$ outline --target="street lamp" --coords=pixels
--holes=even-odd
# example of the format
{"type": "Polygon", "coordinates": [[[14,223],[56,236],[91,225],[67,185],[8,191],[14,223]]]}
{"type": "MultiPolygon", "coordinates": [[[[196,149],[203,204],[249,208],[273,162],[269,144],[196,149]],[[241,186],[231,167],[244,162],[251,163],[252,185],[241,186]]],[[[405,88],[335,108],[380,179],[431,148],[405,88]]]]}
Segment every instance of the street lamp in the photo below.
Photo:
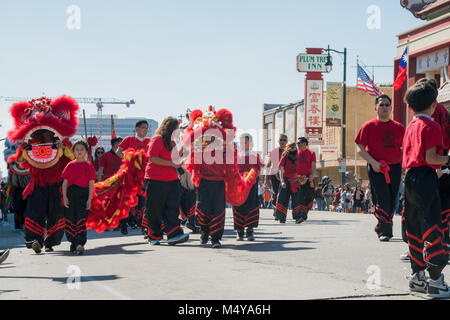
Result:
{"type": "MultiPolygon", "coordinates": [[[[333,52],[344,55],[344,61],[343,82],[343,108],[342,131],[342,158],[346,161],[346,83],[347,61],[347,50],[345,47],[343,52],[338,51],[330,48],[328,44],[328,49],[322,49],[328,53],[327,61],[325,65],[327,72],[331,72],[333,64],[332,63],[330,52],[333,52]]],[[[345,183],[345,172],[342,173],[342,185],[346,184],[345,183]]]]}

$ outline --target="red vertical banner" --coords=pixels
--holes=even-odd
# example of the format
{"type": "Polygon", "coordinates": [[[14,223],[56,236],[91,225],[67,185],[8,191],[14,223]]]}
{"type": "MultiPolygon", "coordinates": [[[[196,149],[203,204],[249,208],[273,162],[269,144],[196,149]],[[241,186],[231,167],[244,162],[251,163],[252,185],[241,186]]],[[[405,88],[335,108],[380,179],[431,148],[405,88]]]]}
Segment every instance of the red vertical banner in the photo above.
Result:
{"type": "Polygon", "coordinates": [[[305,129],[307,137],[317,140],[322,138],[323,130],[323,80],[312,80],[307,78],[305,82],[305,129]]]}

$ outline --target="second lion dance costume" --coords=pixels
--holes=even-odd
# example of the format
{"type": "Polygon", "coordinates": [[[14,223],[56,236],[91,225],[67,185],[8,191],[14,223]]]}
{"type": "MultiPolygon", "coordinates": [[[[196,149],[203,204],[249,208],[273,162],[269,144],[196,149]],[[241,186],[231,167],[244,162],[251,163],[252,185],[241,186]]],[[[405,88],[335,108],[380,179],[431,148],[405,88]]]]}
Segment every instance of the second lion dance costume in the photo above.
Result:
{"type": "Polygon", "coordinates": [[[209,107],[208,111],[204,113],[200,110],[193,111],[190,116],[191,124],[185,131],[183,139],[184,144],[189,146],[190,153],[186,165],[186,169],[192,176],[192,181],[198,189],[198,198],[196,212],[201,229],[201,238],[202,244],[207,244],[210,236],[213,248],[220,248],[220,241],[224,232],[226,203],[236,206],[242,205],[246,200],[251,189],[257,178],[257,173],[254,169],[242,176],[237,165],[237,151],[233,143],[236,129],[233,125],[233,120],[231,112],[225,108],[216,112],[213,107],[209,107]]]}
{"type": "Polygon", "coordinates": [[[18,102],[11,107],[10,111],[14,121],[14,129],[7,134],[11,141],[23,140],[15,155],[8,158],[9,163],[16,162],[29,170],[31,178],[30,182],[23,193],[23,198],[27,200],[27,209],[25,215],[25,243],[28,248],[32,248],[36,253],[40,253],[43,246],[51,252],[53,247],[59,245],[63,236],[65,224],[61,192],[62,172],[68,162],[74,159],[70,149],[71,144],[68,139],[76,133],[78,122],[77,115],[78,105],[72,97],[62,96],[54,100],[43,97],[26,102],[18,102]]]}

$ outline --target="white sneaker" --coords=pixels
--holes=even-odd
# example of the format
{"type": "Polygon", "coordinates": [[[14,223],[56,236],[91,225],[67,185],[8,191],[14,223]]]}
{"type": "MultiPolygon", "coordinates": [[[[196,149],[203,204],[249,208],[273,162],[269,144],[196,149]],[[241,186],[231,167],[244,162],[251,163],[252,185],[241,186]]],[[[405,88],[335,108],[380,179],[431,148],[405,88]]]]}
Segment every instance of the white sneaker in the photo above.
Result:
{"type": "Polygon", "coordinates": [[[419,272],[408,277],[409,281],[409,287],[410,291],[414,292],[427,293],[427,282],[428,280],[426,276],[424,271],[419,271],[419,272]]]}
{"type": "Polygon", "coordinates": [[[410,254],[411,253],[407,252],[400,255],[400,260],[405,261],[410,261],[410,254]]]}
{"type": "Polygon", "coordinates": [[[450,289],[444,280],[444,276],[442,273],[441,276],[436,280],[429,279],[428,284],[428,296],[433,298],[440,299],[450,299],[450,289]]]}

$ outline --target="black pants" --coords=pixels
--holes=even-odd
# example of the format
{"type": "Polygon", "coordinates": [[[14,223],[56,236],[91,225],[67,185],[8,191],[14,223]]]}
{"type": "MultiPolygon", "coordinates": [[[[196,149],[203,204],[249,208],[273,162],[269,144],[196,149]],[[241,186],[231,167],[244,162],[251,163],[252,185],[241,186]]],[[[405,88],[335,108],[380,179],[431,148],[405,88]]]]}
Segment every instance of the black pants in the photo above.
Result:
{"type": "Polygon", "coordinates": [[[299,204],[300,208],[298,218],[294,217],[294,219],[302,218],[306,221],[308,217],[308,213],[311,208],[312,208],[314,197],[314,188],[312,187],[311,186],[309,181],[300,187],[299,196],[299,204]]]}
{"type": "Polygon", "coordinates": [[[280,181],[276,178],[276,175],[272,175],[271,174],[270,179],[272,190],[272,203],[275,204],[277,203],[277,199],[279,192],[280,185],[280,181]]]}
{"type": "Polygon", "coordinates": [[[393,237],[393,218],[395,210],[395,204],[400,183],[401,177],[401,164],[390,165],[390,169],[389,173],[391,184],[387,184],[384,174],[375,172],[370,164],[368,164],[368,174],[372,189],[373,201],[375,212],[375,217],[379,220],[375,230],[378,236],[382,236],[393,237]]]}
{"type": "Polygon", "coordinates": [[[285,222],[287,218],[287,214],[289,202],[291,199],[292,207],[292,215],[294,220],[298,219],[302,216],[301,212],[300,195],[300,191],[298,188],[296,193],[292,193],[291,183],[288,181],[286,181],[286,188],[282,188],[280,185],[279,192],[277,198],[275,217],[282,222],[285,222]]]}
{"type": "Polygon", "coordinates": [[[12,205],[14,209],[14,213],[15,227],[18,228],[24,225],[25,219],[26,206],[26,202],[23,198],[23,194],[24,188],[18,187],[14,187],[13,190],[12,205]]]}
{"type": "Polygon", "coordinates": [[[197,194],[196,190],[192,190],[186,189],[182,187],[182,191],[180,207],[183,213],[187,218],[190,224],[195,225],[197,225],[196,207],[197,203],[197,194]]]}
{"type": "Polygon", "coordinates": [[[73,249],[80,245],[84,246],[87,241],[87,236],[86,223],[88,214],[88,210],[86,209],[87,201],[89,197],[89,188],[76,186],[77,185],[71,185],[67,191],[67,195],[69,202],[69,208],[64,208],[65,224],[65,231],[67,240],[72,244],[71,248],[73,249]]]}
{"type": "Polygon", "coordinates": [[[430,276],[434,280],[438,278],[448,261],[448,249],[444,241],[444,237],[441,212],[441,206],[440,197],[438,189],[438,180],[435,171],[429,167],[410,168],[405,179],[405,208],[404,212],[406,231],[410,251],[411,265],[413,273],[423,270],[428,269],[430,276]]]}
{"type": "Polygon", "coordinates": [[[149,239],[154,240],[161,240],[163,237],[163,231],[169,240],[183,233],[183,229],[180,227],[179,212],[181,186],[179,180],[168,181],[147,180],[147,201],[145,213],[148,225],[148,231],[149,239]]]}
{"type": "Polygon", "coordinates": [[[60,188],[61,184],[55,184],[49,186],[43,187],[35,185],[33,193],[28,196],[27,201],[27,205],[25,221],[25,243],[27,248],[31,248],[32,242],[36,240],[40,243],[41,246],[52,247],[60,244],[64,233],[65,222],[64,221],[64,208],[62,204],[62,198],[60,188]]]}
{"type": "Polygon", "coordinates": [[[226,204],[225,197],[225,181],[214,181],[203,179],[201,179],[198,191],[198,198],[196,211],[199,224],[203,235],[210,235],[213,242],[221,239],[223,235],[225,223],[225,208],[226,204]]]}
{"type": "Polygon", "coordinates": [[[249,229],[257,228],[259,223],[260,210],[260,206],[258,194],[258,179],[250,191],[247,199],[243,205],[237,207],[233,207],[234,226],[234,230],[242,231],[246,228],[251,228],[249,229]]]}
{"type": "Polygon", "coordinates": [[[450,174],[444,174],[439,180],[439,190],[441,201],[441,210],[442,216],[443,230],[445,238],[445,243],[450,244],[449,226],[450,218],[450,174]]]}

